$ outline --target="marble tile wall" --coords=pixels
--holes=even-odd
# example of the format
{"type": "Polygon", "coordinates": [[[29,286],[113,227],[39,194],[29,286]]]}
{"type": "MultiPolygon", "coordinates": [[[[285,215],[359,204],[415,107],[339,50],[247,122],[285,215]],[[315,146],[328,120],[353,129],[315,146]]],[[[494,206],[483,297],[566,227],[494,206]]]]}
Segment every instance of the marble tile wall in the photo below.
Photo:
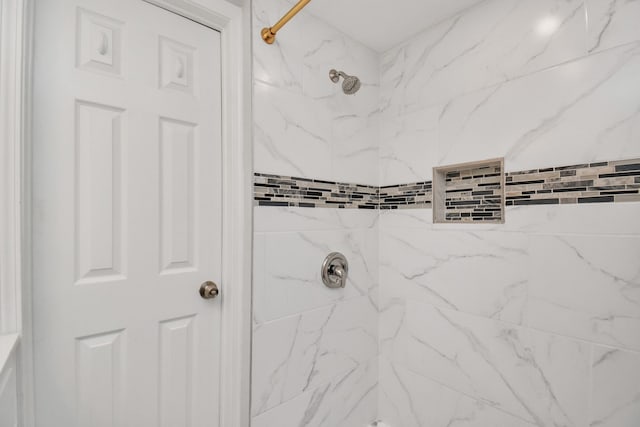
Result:
{"type": "Polygon", "coordinates": [[[377,268],[378,246],[377,211],[349,209],[308,209],[293,207],[254,207],[254,219],[253,316],[254,320],[252,386],[252,413],[254,426],[365,426],[377,417],[378,324],[378,289],[377,268]],[[321,282],[320,269],[323,259],[332,251],[342,252],[349,261],[349,277],[345,289],[329,289],[321,282]]]}
{"type": "Polygon", "coordinates": [[[377,169],[378,147],[379,55],[304,11],[282,29],[274,45],[267,45],[257,36],[263,27],[272,25],[292,6],[288,0],[253,0],[254,134],[254,168],[255,172],[362,184],[377,185],[378,176],[377,169]],[[329,71],[334,67],[361,78],[362,87],[357,94],[349,96],[342,94],[341,86],[330,82],[329,71]]]}
{"type": "MultiPolygon", "coordinates": [[[[378,382],[377,295],[377,212],[365,209],[303,209],[295,207],[255,206],[254,217],[252,420],[253,427],[298,426],[311,427],[366,426],[377,417],[378,382]],[[323,260],[331,251],[341,251],[350,262],[349,278],[345,289],[329,289],[321,282],[320,269],[323,260]]],[[[254,0],[252,8],[254,88],[254,171],[261,174],[262,183],[267,185],[271,175],[312,179],[331,195],[327,182],[361,183],[355,189],[377,186],[379,71],[379,55],[302,10],[280,33],[274,45],[266,45],[258,36],[263,27],[273,25],[292,5],[286,0],[254,0]],[[328,77],[332,67],[361,77],[363,87],[356,95],[346,96],[328,77]]],[[[288,181],[288,192],[303,184],[303,180],[288,181]]],[[[346,199],[329,197],[339,206],[346,199]]]]}
{"type": "Polygon", "coordinates": [[[270,47],[255,37],[262,27],[275,22],[292,4],[287,0],[253,0],[255,173],[379,186],[381,208],[401,192],[415,192],[415,209],[315,209],[255,206],[254,211],[254,308],[252,426],[291,426],[358,427],[380,418],[390,427],[499,426],[566,426],[637,427],[640,422],[640,273],[640,203],[507,206],[505,224],[432,224],[429,198],[432,167],[504,156],[506,172],[640,157],[640,2],[625,0],[488,0],[427,30],[381,56],[304,12],[291,21],[270,47]],[[333,291],[321,285],[319,267],[326,253],[341,250],[352,263],[347,288],[333,291]],[[348,98],[326,76],[333,67],[361,76],[364,89],[348,98]],[[398,183],[416,183],[407,188],[399,189],[398,183]]]}
{"type": "MultiPolygon", "coordinates": [[[[569,426],[632,427],[640,425],[640,290],[640,203],[573,204],[518,206],[516,188],[511,184],[505,224],[433,224],[431,209],[380,210],[379,229],[380,382],[379,417],[392,427],[423,426],[569,426]]],[[[431,28],[382,55],[381,73],[380,186],[432,180],[432,167],[504,156],[506,172],[638,158],[640,149],[640,2],[616,0],[488,0],[431,28]]]]}

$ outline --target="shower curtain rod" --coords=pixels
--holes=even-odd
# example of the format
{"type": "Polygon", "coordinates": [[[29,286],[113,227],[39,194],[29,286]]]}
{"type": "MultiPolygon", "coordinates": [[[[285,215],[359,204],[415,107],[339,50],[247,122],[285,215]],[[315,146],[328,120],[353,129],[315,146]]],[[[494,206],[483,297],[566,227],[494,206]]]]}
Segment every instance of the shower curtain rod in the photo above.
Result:
{"type": "Polygon", "coordinates": [[[312,0],[300,0],[297,4],[290,9],[275,25],[269,28],[263,28],[261,32],[262,38],[265,42],[269,44],[273,44],[275,40],[276,33],[292,18],[303,8],[312,0]]]}

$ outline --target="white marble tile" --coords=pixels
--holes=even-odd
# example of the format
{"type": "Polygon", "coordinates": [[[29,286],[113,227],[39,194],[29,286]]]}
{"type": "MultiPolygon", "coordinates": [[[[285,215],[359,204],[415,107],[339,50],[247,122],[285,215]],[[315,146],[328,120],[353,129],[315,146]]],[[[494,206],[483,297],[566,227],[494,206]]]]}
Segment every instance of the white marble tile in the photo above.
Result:
{"type": "Polygon", "coordinates": [[[381,357],[380,372],[380,418],[393,427],[447,427],[451,426],[466,427],[506,426],[513,427],[529,427],[536,425],[496,409],[487,403],[467,396],[455,391],[401,366],[393,364],[381,357]]]}
{"type": "Polygon", "coordinates": [[[632,0],[586,0],[586,5],[588,21],[587,46],[589,53],[614,47],[631,42],[640,41],[640,27],[637,22],[640,22],[640,2],[632,0]]]}
{"type": "MultiPolygon", "coordinates": [[[[377,184],[377,157],[378,139],[377,122],[369,119],[378,111],[379,91],[379,61],[378,54],[303,10],[278,36],[274,45],[267,45],[258,37],[254,37],[254,115],[255,171],[370,184],[377,184]],[[363,88],[353,96],[343,94],[340,86],[330,81],[328,71],[334,67],[361,78],[363,88]]],[[[253,7],[253,31],[257,36],[263,27],[274,23],[291,5],[286,1],[268,2],[257,0],[253,7]]]]}
{"type": "Polygon", "coordinates": [[[528,284],[527,265],[529,261],[528,237],[520,233],[503,233],[496,231],[458,231],[399,228],[381,230],[380,247],[384,248],[380,256],[381,305],[385,305],[388,298],[403,298],[413,301],[420,301],[443,307],[519,324],[523,320],[528,284]]]}
{"type": "Polygon", "coordinates": [[[254,330],[253,343],[254,356],[253,363],[252,387],[253,393],[252,404],[253,414],[257,415],[285,402],[300,394],[313,389],[373,358],[377,357],[378,351],[377,324],[377,310],[371,304],[367,297],[360,297],[319,309],[256,326],[254,330]]]}
{"type": "Polygon", "coordinates": [[[520,170],[573,164],[592,161],[640,157],[640,110],[637,105],[640,94],[640,80],[636,78],[640,71],[640,43],[611,50],[473,93],[453,100],[445,108],[440,119],[438,156],[441,165],[504,156],[506,170],[520,170]]]}
{"type": "MultiPolygon", "coordinates": [[[[378,54],[335,28],[304,10],[297,14],[278,35],[274,44],[270,45],[263,42],[260,37],[261,29],[274,24],[291,7],[291,3],[283,0],[270,1],[257,0],[253,1],[253,45],[254,79],[280,88],[299,93],[314,99],[324,99],[340,93],[339,86],[329,80],[329,69],[339,68],[350,74],[360,77],[364,86],[377,86],[379,77],[379,59],[378,54]]],[[[377,104],[377,94],[375,100],[377,104]]]]}
{"type": "Polygon", "coordinates": [[[527,324],[534,328],[605,344],[640,350],[640,263],[640,237],[608,236],[555,236],[533,235],[531,245],[531,260],[529,297],[527,309],[527,324]]]}
{"type": "MultiPolygon", "coordinates": [[[[259,415],[254,424],[268,426],[283,425],[338,426],[365,425],[375,419],[377,399],[377,364],[359,365],[377,356],[377,212],[348,210],[255,207],[254,212],[254,290],[253,409],[259,415]],[[345,290],[330,290],[320,281],[320,266],[325,256],[334,249],[346,254],[350,263],[350,278],[345,290]],[[296,420],[297,409],[303,409],[296,420]]],[[[377,119],[379,92],[378,55],[305,11],[297,15],[278,36],[275,45],[265,45],[258,36],[262,27],[271,25],[292,6],[288,0],[255,0],[253,4],[254,134],[254,170],[260,172],[377,185],[378,136],[377,119]],[[339,86],[331,82],[328,75],[330,68],[338,68],[361,79],[363,88],[354,96],[345,96],[339,86]]]]}
{"type": "MultiPolygon", "coordinates": [[[[566,234],[601,235],[640,235],[640,221],[635,220],[640,216],[640,203],[619,203],[617,204],[591,204],[587,206],[575,204],[571,205],[545,205],[506,207],[506,224],[492,225],[487,228],[504,232],[511,231],[527,233],[566,234]],[[607,221],[602,220],[607,217],[607,221]]],[[[487,230],[486,224],[447,224],[441,227],[432,223],[432,210],[428,208],[421,209],[385,210],[380,211],[379,225],[380,229],[393,228],[405,228],[463,230],[470,231],[487,230]]]]}
{"type": "Polygon", "coordinates": [[[357,296],[371,296],[374,305],[374,297],[370,295],[377,290],[377,231],[358,230],[269,233],[265,234],[265,277],[262,282],[263,290],[254,288],[256,293],[254,304],[255,317],[263,321],[267,321],[328,305],[339,300],[343,300],[357,296]],[[327,255],[335,251],[341,252],[347,257],[349,264],[349,275],[346,287],[339,289],[329,289],[321,281],[321,263],[327,255]]]}
{"type": "Polygon", "coordinates": [[[590,348],[587,344],[557,336],[540,333],[496,321],[484,319],[455,311],[409,301],[407,305],[406,324],[412,337],[408,349],[408,368],[462,393],[483,401],[496,408],[509,413],[523,420],[542,426],[551,425],[584,426],[587,420],[588,383],[590,348]]]}
{"type": "MultiPolygon", "coordinates": [[[[378,156],[380,135],[379,128],[378,106],[379,96],[379,86],[377,78],[369,82],[363,81],[360,91],[353,95],[345,95],[340,88],[337,94],[327,100],[327,107],[332,113],[331,135],[332,133],[333,180],[372,185],[378,185],[378,156]]],[[[357,74],[367,65],[353,66],[353,73],[357,74]]],[[[376,62],[373,68],[378,68],[376,62]]]]}
{"type": "Polygon", "coordinates": [[[571,234],[596,235],[640,235],[640,221],[636,221],[640,216],[640,203],[618,203],[608,204],[591,204],[587,206],[578,204],[568,205],[547,205],[506,207],[506,221],[502,228],[506,231],[516,231],[532,233],[571,234]]]}
{"type": "Polygon", "coordinates": [[[383,119],[381,123],[380,148],[380,186],[393,185],[431,180],[432,176],[432,169],[437,163],[437,132],[440,109],[436,108],[420,110],[400,116],[383,119]]]}
{"type": "Polygon", "coordinates": [[[596,427],[637,427],[640,422],[640,354],[607,347],[594,346],[592,365],[592,402],[590,426],[596,427]]]}
{"type": "Polygon", "coordinates": [[[308,391],[282,404],[253,418],[252,427],[351,427],[366,426],[377,418],[377,396],[378,360],[376,358],[342,374],[329,383],[308,391]]]}
{"type": "Polygon", "coordinates": [[[332,99],[334,103],[346,100],[346,104],[354,103],[357,107],[377,105],[378,99],[377,87],[379,82],[379,57],[378,53],[310,14],[303,11],[297,16],[304,16],[304,29],[298,33],[298,38],[304,40],[306,47],[300,61],[303,65],[303,93],[309,97],[332,99]],[[342,93],[341,84],[335,84],[329,78],[329,72],[332,68],[360,78],[363,87],[355,96],[346,96],[342,93]]]}
{"type": "Polygon", "coordinates": [[[406,52],[405,48],[401,46],[381,54],[380,61],[380,111],[383,118],[388,119],[392,118],[400,114],[404,111],[404,91],[402,90],[405,77],[405,64],[406,52]]]}
{"type": "Polygon", "coordinates": [[[431,208],[421,208],[419,209],[384,210],[380,210],[379,225],[380,229],[383,230],[387,228],[410,228],[431,229],[433,225],[433,213],[431,208]]]}
{"type": "MultiPolygon", "coordinates": [[[[393,298],[388,296],[387,298],[382,297],[379,312],[379,327],[378,334],[380,355],[387,360],[399,365],[407,366],[409,363],[409,356],[408,351],[412,337],[406,323],[407,319],[407,301],[402,298],[393,298]]],[[[381,291],[386,287],[381,286],[381,291]]]]}
{"type": "MultiPolygon", "coordinates": [[[[268,291],[264,284],[265,277],[266,257],[265,235],[262,233],[254,232],[253,236],[252,269],[252,307],[257,306],[258,302],[264,299],[264,293],[268,291]]],[[[254,324],[262,323],[262,319],[260,319],[260,311],[254,309],[252,312],[252,319],[254,324]]]]}
{"type": "Polygon", "coordinates": [[[543,0],[537,1],[493,0],[484,2],[434,26],[397,48],[397,52],[387,54],[384,63],[382,83],[391,82],[395,87],[395,94],[384,93],[383,104],[389,109],[400,103],[400,112],[445,102],[459,95],[495,84],[579,57],[586,53],[585,39],[586,25],[582,0],[543,0]]]}
{"type": "Polygon", "coordinates": [[[378,185],[378,175],[379,135],[377,123],[371,123],[368,118],[348,114],[333,119],[332,154],[332,178],[337,181],[369,185],[378,185]]]}
{"type": "Polygon", "coordinates": [[[260,36],[261,29],[272,25],[291,7],[283,0],[268,1],[264,0],[253,0],[252,5],[252,22],[253,36],[252,40],[253,54],[253,69],[254,79],[284,89],[295,91],[301,93],[302,89],[302,80],[303,64],[301,60],[308,47],[308,42],[300,37],[291,36],[304,30],[305,24],[308,25],[309,19],[302,14],[296,20],[291,22],[287,29],[289,36],[285,37],[278,36],[275,43],[271,45],[264,43],[260,36]]]}
{"type": "Polygon", "coordinates": [[[259,82],[255,82],[254,87],[254,171],[311,178],[330,179],[332,173],[331,112],[319,101],[308,97],[259,82]]]}
{"type": "Polygon", "coordinates": [[[378,214],[377,210],[351,209],[302,208],[296,207],[261,207],[254,207],[254,232],[282,232],[305,231],[342,230],[349,229],[373,229],[377,226],[378,214]]]}

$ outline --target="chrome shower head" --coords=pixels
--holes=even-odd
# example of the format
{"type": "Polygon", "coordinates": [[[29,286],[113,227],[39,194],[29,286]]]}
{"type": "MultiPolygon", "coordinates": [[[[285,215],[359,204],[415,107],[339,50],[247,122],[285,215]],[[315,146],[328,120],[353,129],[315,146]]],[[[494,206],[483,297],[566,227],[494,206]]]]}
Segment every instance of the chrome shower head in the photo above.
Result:
{"type": "Polygon", "coordinates": [[[354,94],[360,89],[361,85],[360,79],[354,76],[350,76],[343,72],[332,69],[329,74],[330,78],[334,83],[338,83],[342,76],[344,80],[342,86],[343,92],[348,95],[354,94]]]}

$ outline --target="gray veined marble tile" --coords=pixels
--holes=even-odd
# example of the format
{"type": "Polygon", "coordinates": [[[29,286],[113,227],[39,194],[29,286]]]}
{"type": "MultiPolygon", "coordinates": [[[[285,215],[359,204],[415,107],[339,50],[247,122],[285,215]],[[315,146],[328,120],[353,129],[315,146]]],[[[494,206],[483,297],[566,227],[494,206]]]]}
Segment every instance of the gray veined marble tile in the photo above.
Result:
{"type": "Polygon", "coordinates": [[[594,346],[592,362],[592,399],[590,427],[635,427],[640,425],[640,353],[629,352],[609,347],[594,346]]]}
{"type": "Polygon", "coordinates": [[[253,341],[254,356],[253,363],[252,407],[254,415],[262,413],[303,393],[316,388],[376,357],[378,352],[377,323],[377,311],[365,297],[361,297],[316,310],[255,326],[253,341]]]}
{"type": "Polygon", "coordinates": [[[415,228],[428,229],[432,228],[433,224],[432,216],[433,214],[431,209],[407,209],[405,210],[386,210],[380,211],[379,225],[380,229],[391,228],[415,228]]]}
{"type": "Polygon", "coordinates": [[[377,414],[377,397],[378,359],[374,358],[368,362],[360,365],[340,375],[330,382],[305,392],[282,404],[253,418],[252,427],[342,427],[365,426],[375,419],[377,414]]]}
{"type": "Polygon", "coordinates": [[[440,307],[463,311],[485,317],[519,324],[523,321],[528,285],[527,265],[529,261],[528,238],[525,234],[481,231],[436,230],[407,228],[383,228],[381,232],[380,248],[384,248],[380,260],[381,306],[385,306],[387,294],[413,301],[420,301],[440,307]]]}
{"type": "Polygon", "coordinates": [[[385,56],[381,80],[383,84],[391,83],[394,88],[393,94],[383,90],[383,108],[400,113],[448,101],[454,97],[583,56],[586,52],[585,40],[586,24],[582,0],[550,0],[530,1],[508,0],[492,0],[484,2],[432,27],[385,56]]]}
{"type": "MultiPolygon", "coordinates": [[[[302,88],[302,64],[299,58],[303,55],[306,45],[304,41],[296,37],[282,38],[272,45],[265,44],[260,37],[253,37],[253,69],[254,79],[274,86],[283,89],[301,92],[302,88]]],[[[271,1],[255,0],[252,5],[252,24],[253,34],[259,35],[262,28],[271,26],[276,20],[280,19],[282,13],[288,10],[288,4],[282,0],[271,1]]],[[[299,18],[295,23],[296,27],[301,24],[305,19],[304,15],[299,18]]]]}
{"type": "Polygon", "coordinates": [[[399,183],[420,182],[432,179],[432,167],[436,165],[437,159],[437,136],[438,120],[440,112],[440,108],[430,108],[391,118],[384,118],[381,123],[380,152],[379,158],[380,178],[380,185],[395,185],[399,183]]]}
{"type": "MultiPolygon", "coordinates": [[[[267,45],[258,37],[253,37],[255,170],[262,172],[373,184],[377,183],[377,169],[369,167],[377,159],[378,133],[369,119],[378,112],[379,90],[378,54],[304,10],[287,24],[287,28],[273,45],[267,45]],[[359,77],[363,86],[357,96],[345,96],[339,86],[329,80],[328,71],[333,68],[340,68],[359,77]]],[[[263,27],[271,25],[291,7],[291,2],[284,0],[269,1],[257,0],[253,4],[253,34],[258,35],[263,27]]]]}
{"type": "Polygon", "coordinates": [[[640,95],[640,82],[636,77],[640,72],[640,42],[593,55],[451,100],[441,115],[439,131],[439,163],[448,164],[504,156],[508,170],[524,170],[564,164],[572,164],[640,156],[640,146],[637,142],[640,134],[640,111],[637,100],[640,95]]]}
{"type": "Polygon", "coordinates": [[[359,296],[366,296],[374,305],[374,298],[370,298],[371,294],[377,292],[378,281],[377,272],[377,232],[370,230],[343,230],[278,233],[265,233],[265,277],[261,282],[264,289],[255,289],[256,297],[254,302],[255,310],[260,313],[262,321],[267,321],[325,306],[339,300],[344,300],[359,296]],[[322,262],[327,255],[335,251],[343,252],[350,264],[349,276],[346,287],[342,289],[329,289],[321,282],[320,269],[322,262]]]}
{"type": "Polygon", "coordinates": [[[635,220],[640,216],[640,203],[617,203],[615,204],[592,204],[587,208],[583,205],[560,205],[508,207],[507,212],[508,220],[502,228],[506,231],[517,231],[531,233],[566,234],[599,235],[640,235],[640,221],[635,220]],[[603,218],[610,219],[603,222],[603,218]]]}
{"type": "Polygon", "coordinates": [[[589,52],[594,52],[622,45],[631,42],[640,41],[640,27],[637,22],[640,22],[640,3],[636,0],[586,0],[586,5],[588,20],[587,47],[589,52]]]}
{"type": "Polygon", "coordinates": [[[255,170],[265,173],[276,173],[282,175],[327,179],[331,177],[331,114],[319,101],[265,84],[257,81],[254,85],[254,130],[255,170]]]}
{"type": "Polygon", "coordinates": [[[411,337],[407,350],[409,361],[407,367],[452,389],[486,403],[491,406],[537,426],[559,425],[568,426],[584,426],[587,420],[587,415],[584,410],[588,403],[589,345],[578,341],[536,332],[515,326],[421,303],[408,302],[406,323],[411,337]]]}
{"type": "Polygon", "coordinates": [[[337,209],[312,209],[293,207],[254,207],[254,231],[259,232],[281,232],[304,231],[342,230],[351,229],[366,229],[373,230],[378,224],[378,212],[369,210],[337,209]]]}
{"type": "Polygon", "coordinates": [[[263,233],[254,233],[253,238],[252,276],[252,284],[253,288],[252,297],[252,315],[253,325],[258,324],[263,322],[262,313],[259,308],[260,304],[256,302],[263,298],[260,293],[267,291],[264,285],[266,256],[265,249],[265,238],[263,233]]]}
{"type": "Polygon", "coordinates": [[[411,338],[407,323],[407,312],[406,301],[402,298],[394,298],[386,296],[381,298],[383,302],[380,306],[379,315],[379,329],[378,333],[379,343],[379,351],[382,358],[396,364],[407,365],[409,361],[408,356],[409,341],[411,338]]]}
{"type": "Polygon", "coordinates": [[[402,89],[404,82],[405,71],[404,67],[405,63],[406,49],[402,46],[381,54],[380,67],[380,106],[381,118],[386,119],[390,119],[404,112],[404,92],[402,89]]]}
{"type": "Polygon", "coordinates": [[[531,278],[527,311],[527,325],[539,329],[598,343],[640,350],[640,266],[637,261],[640,257],[640,238],[621,236],[540,236],[531,236],[531,278]]]}
{"type": "Polygon", "coordinates": [[[380,418],[393,427],[485,427],[490,426],[531,427],[536,425],[494,408],[488,403],[466,396],[428,378],[411,371],[400,365],[391,363],[381,357],[380,370],[380,418]]]}

